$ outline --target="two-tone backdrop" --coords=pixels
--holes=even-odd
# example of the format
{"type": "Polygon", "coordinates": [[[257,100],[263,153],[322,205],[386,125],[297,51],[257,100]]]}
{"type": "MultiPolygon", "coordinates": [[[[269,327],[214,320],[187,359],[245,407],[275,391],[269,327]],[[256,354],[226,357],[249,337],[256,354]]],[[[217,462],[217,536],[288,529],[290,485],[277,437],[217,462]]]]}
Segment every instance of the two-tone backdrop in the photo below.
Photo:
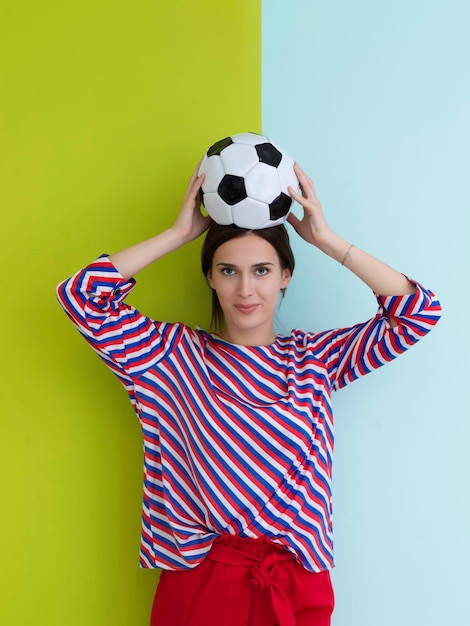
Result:
{"type": "MultiPolygon", "coordinates": [[[[334,473],[336,549],[336,626],[459,626],[466,622],[469,546],[468,458],[469,408],[466,390],[468,283],[469,56],[470,9],[464,0],[367,1],[239,0],[166,3],[142,0],[132,3],[103,0],[74,4],[21,1],[0,5],[0,50],[2,265],[1,510],[0,623],[5,626],[146,626],[158,573],[138,569],[142,454],[139,427],[122,388],[72,328],[55,302],[54,285],[100,253],[111,252],[171,225],[192,169],[210,143],[232,132],[263,131],[284,146],[313,177],[330,223],[345,237],[437,291],[444,305],[444,318],[430,336],[396,362],[345,389],[335,397],[337,442],[334,473]]],[[[375,313],[375,299],[349,272],[293,237],[298,267],[278,315],[280,330],[300,326],[314,330],[357,322],[375,313]]],[[[153,317],[208,326],[209,294],[198,269],[198,241],[141,273],[131,301],[153,317]]]]}

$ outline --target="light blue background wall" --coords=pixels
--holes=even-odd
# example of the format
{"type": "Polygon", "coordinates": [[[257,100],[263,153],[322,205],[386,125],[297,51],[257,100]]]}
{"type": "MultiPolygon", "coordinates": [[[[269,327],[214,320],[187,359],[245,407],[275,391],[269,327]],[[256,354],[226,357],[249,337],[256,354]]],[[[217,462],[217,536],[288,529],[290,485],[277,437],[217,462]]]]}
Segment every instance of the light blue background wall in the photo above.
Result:
{"type": "MultiPolygon", "coordinates": [[[[336,567],[334,574],[337,604],[334,626],[460,626],[468,621],[468,606],[470,543],[469,464],[468,339],[465,333],[469,311],[469,286],[470,6],[466,0],[423,0],[370,1],[263,0],[263,130],[285,147],[314,178],[318,193],[332,226],[343,236],[435,290],[444,305],[444,318],[431,334],[400,359],[336,395],[335,503],[336,567]]],[[[376,311],[373,297],[348,271],[293,237],[299,267],[280,312],[281,327],[300,326],[315,329],[348,324],[367,318],[376,311]]]]}

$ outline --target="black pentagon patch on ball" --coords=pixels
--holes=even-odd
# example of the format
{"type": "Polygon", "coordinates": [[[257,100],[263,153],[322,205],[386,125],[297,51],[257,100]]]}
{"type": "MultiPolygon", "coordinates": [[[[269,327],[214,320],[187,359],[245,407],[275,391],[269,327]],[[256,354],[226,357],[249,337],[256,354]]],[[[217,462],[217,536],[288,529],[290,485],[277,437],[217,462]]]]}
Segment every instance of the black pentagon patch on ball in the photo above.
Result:
{"type": "Polygon", "coordinates": [[[218,192],[221,198],[229,205],[234,205],[247,197],[245,185],[243,177],[231,175],[225,175],[218,186],[218,192]]]}
{"type": "Polygon", "coordinates": [[[282,159],[282,153],[277,150],[271,143],[263,143],[255,146],[260,162],[270,165],[274,167],[278,167],[282,159]]]}
{"type": "Polygon", "coordinates": [[[292,198],[282,192],[273,202],[269,204],[270,218],[272,220],[276,220],[281,218],[285,216],[289,212],[292,202],[292,198]]]}
{"type": "Polygon", "coordinates": [[[227,137],[223,139],[218,141],[209,148],[207,152],[207,157],[210,157],[216,155],[220,155],[221,151],[233,143],[231,137],[227,137]]]}

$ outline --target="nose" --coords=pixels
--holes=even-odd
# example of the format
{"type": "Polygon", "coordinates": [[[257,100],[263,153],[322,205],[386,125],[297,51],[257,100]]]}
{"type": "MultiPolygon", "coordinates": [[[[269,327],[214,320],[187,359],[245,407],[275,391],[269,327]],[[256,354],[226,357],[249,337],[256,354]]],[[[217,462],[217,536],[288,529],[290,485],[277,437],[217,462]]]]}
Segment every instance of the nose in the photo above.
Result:
{"type": "Polygon", "coordinates": [[[241,274],[239,282],[239,292],[240,296],[244,298],[248,298],[252,294],[253,288],[252,290],[252,285],[251,276],[248,274],[241,274]]]}

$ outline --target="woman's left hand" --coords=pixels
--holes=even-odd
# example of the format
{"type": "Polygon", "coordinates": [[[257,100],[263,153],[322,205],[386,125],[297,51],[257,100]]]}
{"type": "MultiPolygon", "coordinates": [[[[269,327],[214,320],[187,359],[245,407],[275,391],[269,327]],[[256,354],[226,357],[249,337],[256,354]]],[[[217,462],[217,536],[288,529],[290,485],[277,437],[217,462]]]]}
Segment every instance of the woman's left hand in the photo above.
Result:
{"type": "Polygon", "coordinates": [[[302,195],[298,195],[289,185],[288,190],[292,198],[298,202],[303,208],[304,214],[301,220],[291,212],[288,217],[287,220],[304,240],[320,248],[324,245],[333,234],[324,216],[321,205],[317,197],[313,181],[307,175],[296,162],[294,169],[300,184],[302,195]]]}

